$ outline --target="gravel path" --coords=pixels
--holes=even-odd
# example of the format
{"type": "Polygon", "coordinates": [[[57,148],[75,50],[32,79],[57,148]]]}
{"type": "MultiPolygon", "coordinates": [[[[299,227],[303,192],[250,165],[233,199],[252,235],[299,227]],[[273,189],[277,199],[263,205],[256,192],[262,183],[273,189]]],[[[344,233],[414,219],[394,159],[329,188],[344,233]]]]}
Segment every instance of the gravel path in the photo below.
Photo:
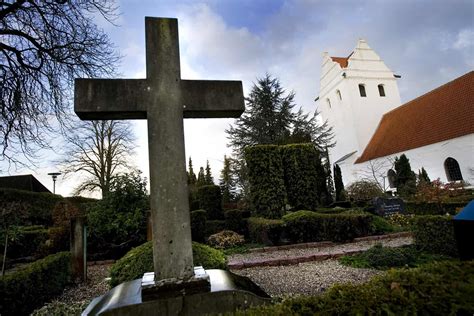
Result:
{"type": "Polygon", "coordinates": [[[237,262],[272,259],[278,259],[291,258],[303,256],[314,255],[322,253],[326,253],[333,254],[342,252],[359,251],[364,251],[372,247],[376,244],[381,244],[387,247],[399,247],[405,245],[413,244],[413,237],[398,237],[400,238],[363,241],[341,244],[336,244],[335,246],[316,248],[295,248],[266,252],[252,252],[241,254],[236,254],[229,256],[229,263],[237,262]]]}
{"type": "Polygon", "coordinates": [[[331,286],[337,283],[362,283],[367,281],[374,276],[384,273],[382,271],[367,269],[360,269],[343,266],[336,260],[332,259],[323,261],[302,263],[296,265],[269,267],[258,267],[231,271],[237,274],[247,276],[263,289],[266,293],[273,297],[279,297],[283,298],[301,295],[316,295],[327,289],[331,286]]]}
{"type": "MultiPolygon", "coordinates": [[[[341,265],[336,259],[327,259],[329,260],[299,263],[294,265],[256,267],[241,269],[234,269],[230,271],[240,275],[247,276],[273,297],[288,297],[300,295],[316,295],[327,289],[337,283],[362,283],[367,281],[376,275],[384,273],[378,270],[353,268],[341,265]]],[[[351,243],[337,245],[328,247],[300,249],[296,248],[266,252],[258,252],[232,255],[229,262],[246,262],[258,260],[290,258],[315,254],[324,253],[334,254],[344,252],[367,250],[376,244],[380,243],[387,247],[398,247],[413,243],[412,237],[398,237],[400,238],[370,241],[362,241],[351,243]]]]}

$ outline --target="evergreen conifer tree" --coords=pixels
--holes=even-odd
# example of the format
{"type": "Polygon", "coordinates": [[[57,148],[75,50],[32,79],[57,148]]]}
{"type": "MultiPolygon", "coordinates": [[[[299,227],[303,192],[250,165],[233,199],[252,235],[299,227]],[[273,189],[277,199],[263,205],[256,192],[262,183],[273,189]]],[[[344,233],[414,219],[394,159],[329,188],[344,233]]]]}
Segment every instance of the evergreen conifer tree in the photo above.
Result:
{"type": "Polygon", "coordinates": [[[221,189],[222,195],[222,202],[224,203],[228,203],[233,201],[235,197],[235,182],[233,178],[231,166],[231,160],[225,156],[224,157],[224,165],[220,176],[219,185],[221,189]]]}
{"type": "Polygon", "coordinates": [[[422,167],[418,174],[418,179],[419,183],[430,183],[431,181],[424,167],[422,167]]]}
{"type": "Polygon", "coordinates": [[[191,157],[189,157],[188,170],[188,183],[190,186],[194,186],[195,185],[197,181],[196,174],[194,173],[192,161],[191,157]]]}
{"type": "Polygon", "coordinates": [[[396,185],[398,194],[402,196],[408,196],[413,195],[416,191],[416,174],[412,171],[411,166],[408,159],[404,153],[398,158],[396,156],[394,166],[396,175],[395,184],[396,185]]]}
{"type": "Polygon", "coordinates": [[[206,161],[205,178],[205,184],[208,185],[214,185],[214,180],[212,176],[211,169],[209,163],[209,161],[206,161]]]}
{"type": "Polygon", "coordinates": [[[340,168],[339,165],[336,164],[334,167],[334,179],[335,187],[336,201],[341,201],[345,200],[344,191],[344,186],[342,178],[342,173],[340,168]]]}
{"type": "Polygon", "coordinates": [[[202,167],[201,166],[197,178],[196,187],[200,187],[207,184],[206,183],[204,168],[202,167]]]}
{"type": "Polygon", "coordinates": [[[326,177],[326,182],[328,194],[327,200],[328,204],[332,203],[333,202],[335,198],[334,185],[333,180],[330,163],[329,158],[329,154],[327,148],[324,154],[325,158],[324,166],[326,177]]]}

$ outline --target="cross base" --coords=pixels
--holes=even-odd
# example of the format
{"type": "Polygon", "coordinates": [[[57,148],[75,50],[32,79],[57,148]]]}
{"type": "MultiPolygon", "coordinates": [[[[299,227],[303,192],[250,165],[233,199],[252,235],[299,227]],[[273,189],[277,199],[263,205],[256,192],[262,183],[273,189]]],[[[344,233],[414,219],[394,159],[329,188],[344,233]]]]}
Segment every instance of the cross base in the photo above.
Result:
{"type": "Polygon", "coordinates": [[[209,276],[201,265],[197,267],[194,267],[194,276],[186,280],[174,278],[155,281],[154,278],[155,274],[152,272],[145,273],[142,279],[141,288],[142,301],[149,301],[159,299],[170,298],[180,296],[190,295],[204,292],[208,292],[211,290],[211,286],[209,276]]]}

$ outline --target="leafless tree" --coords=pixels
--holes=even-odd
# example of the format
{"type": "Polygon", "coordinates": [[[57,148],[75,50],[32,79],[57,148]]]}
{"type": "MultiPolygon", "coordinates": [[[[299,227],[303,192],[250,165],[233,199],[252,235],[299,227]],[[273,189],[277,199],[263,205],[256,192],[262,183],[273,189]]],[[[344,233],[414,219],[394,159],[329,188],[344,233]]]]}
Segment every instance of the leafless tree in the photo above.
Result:
{"type": "Polygon", "coordinates": [[[373,182],[377,185],[379,189],[383,192],[387,191],[389,188],[389,182],[387,176],[388,170],[393,168],[394,162],[390,159],[375,159],[373,160],[369,160],[366,165],[364,169],[358,171],[359,177],[362,180],[373,182]]]}
{"type": "Polygon", "coordinates": [[[109,191],[112,183],[117,173],[126,169],[131,169],[130,159],[134,151],[134,143],[135,139],[129,122],[121,121],[102,120],[100,121],[88,121],[80,122],[73,135],[68,137],[68,143],[64,158],[60,163],[62,166],[62,171],[67,176],[72,174],[81,175],[82,182],[75,190],[75,194],[100,190],[104,197],[109,191]]]}
{"type": "Polygon", "coordinates": [[[111,23],[117,17],[117,8],[112,0],[55,0],[0,1],[0,128],[1,160],[17,163],[21,161],[20,157],[26,157],[33,163],[38,149],[49,147],[51,135],[57,135],[57,131],[63,131],[68,122],[74,77],[106,77],[112,74],[119,58],[107,35],[94,23],[93,18],[101,16],[111,23]]]}

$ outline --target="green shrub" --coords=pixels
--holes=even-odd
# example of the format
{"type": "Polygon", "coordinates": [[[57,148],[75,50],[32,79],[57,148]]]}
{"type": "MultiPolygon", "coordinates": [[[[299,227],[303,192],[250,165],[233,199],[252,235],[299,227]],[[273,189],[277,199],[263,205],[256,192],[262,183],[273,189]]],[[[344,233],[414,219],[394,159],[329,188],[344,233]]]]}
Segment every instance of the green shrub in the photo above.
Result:
{"type": "Polygon", "coordinates": [[[284,229],[283,224],[285,223],[281,220],[267,219],[264,218],[250,217],[247,222],[248,222],[249,237],[252,242],[268,245],[275,245],[279,243],[284,229]]]}
{"type": "Polygon", "coordinates": [[[313,143],[307,144],[293,144],[280,147],[284,172],[284,179],[288,202],[294,209],[306,209],[315,210],[317,206],[321,203],[321,194],[327,194],[326,183],[326,177],[319,153],[313,143]]]}
{"type": "Polygon", "coordinates": [[[283,215],[285,206],[285,187],[282,161],[279,146],[273,145],[260,145],[245,148],[245,158],[248,169],[248,173],[250,188],[250,198],[252,205],[252,211],[255,215],[266,218],[278,219],[283,215]]]}
{"type": "Polygon", "coordinates": [[[26,209],[26,213],[18,224],[23,226],[32,225],[37,225],[52,226],[52,212],[57,202],[63,200],[62,196],[49,193],[41,193],[12,189],[0,188],[0,204],[14,202],[21,203],[22,207],[26,209]]]}
{"type": "MultiPolygon", "coordinates": [[[[48,238],[48,230],[42,226],[37,225],[33,226],[22,226],[17,228],[16,238],[12,241],[8,243],[8,247],[7,258],[18,258],[31,256],[35,257],[39,257],[40,254],[39,249],[42,248],[48,238]]],[[[2,247],[4,242],[2,238],[2,247]]]]}
{"type": "Polygon", "coordinates": [[[149,203],[146,191],[146,181],[142,179],[139,173],[122,174],[116,177],[109,193],[100,201],[91,206],[88,210],[87,216],[89,229],[88,236],[88,249],[91,253],[96,254],[96,258],[104,259],[119,258],[133,246],[141,244],[146,240],[147,218],[146,211],[149,210],[149,203]]]}
{"type": "Polygon", "coordinates": [[[207,220],[206,223],[206,227],[205,236],[209,236],[217,233],[226,229],[226,221],[222,220],[207,220]]]}
{"type": "Polygon", "coordinates": [[[270,306],[256,307],[236,314],[239,315],[379,315],[471,315],[474,311],[474,261],[462,262],[445,261],[431,264],[411,269],[391,270],[384,274],[371,280],[367,284],[357,285],[348,284],[334,286],[323,295],[312,297],[303,297],[287,300],[282,303],[270,306]]]}
{"type": "Polygon", "coordinates": [[[202,242],[205,240],[206,226],[207,212],[204,210],[198,210],[190,212],[191,222],[192,241],[202,242]]]}
{"type": "Polygon", "coordinates": [[[422,215],[443,215],[447,214],[454,215],[456,214],[458,209],[465,207],[467,203],[463,202],[446,202],[442,203],[428,202],[405,202],[406,206],[407,212],[411,214],[422,215]]]}
{"type": "Polygon", "coordinates": [[[371,234],[374,235],[380,235],[397,231],[397,229],[386,219],[380,216],[374,215],[372,217],[371,230],[371,234]]]}
{"type": "Polygon", "coordinates": [[[216,185],[205,185],[198,188],[198,193],[199,205],[200,209],[204,209],[207,213],[207,217],[214,220],[223,218],[222,205],[222,197],[220,187],[216,185]]]}
{"type": "MultiPolygon", "coordinates": [[[[149,241],[131,250],[123,257],[116,262],[111,268],[110,272],[111,280],[110,282],[111,286],[115,286],[121,283],[137,279],[142,277],[144,273],[154,271],[153,260],[153,255],[152,242],[149,241]]],[[[193,257],[194,265],[197,266],[201,265],[206,269],[226,269],[226,259],[224,254],[220,251],[212,248],[208,246],[193,242],[192,246],[193,250],[193,257]]]]}
{"type": "Polygon", "coordinates": [[[351,200],[356,201],[368,201],[374,198],[379,197],[383,195],[382,191],[376,183],[372,181],[363,180],[361,181],[357,181],[350,184],[347,188],[347,192],[351,200]]]}
{"type": "Polygon", "coordinates": [[[227,210],[224,214],[226,225],[225,223],[227,229],[237,232],[240,234],[244,235],[248,235],[247,223],[247,219],[250,215],[250,212],[245,210],[234,209],[232,210],[227,210]]]}
{"type": "Polygon", "coordinates": [[[320,214],[315,212],[303,210],[286,215],[282,218],[285,224],[285,229],[288,236],[292,242],[336,241],[337,242],[351,240],[357,237],[366,236],[369,234],[372,220],[372,215],[361,212],[352,214],[348,213],[334,214],[320,214]]]}
{"type": "Polygon", "coordinates": [[[413,267],[428,263],[428,262],[445,260],[450,258],[445,256],[428,254],[417,249],[412,245],[396,248],[384,247],[380,244],[377,245],[362,253],[350,256],[344,256],[338,260],[343,264],[358,268],[367,268],[384,269],[400,267],[413,267]]]}
{"type": "Polygon", "coordinates": [[[229,230],[225,230],[215,234],[211,235],[208,239],[208,244],[213,247],[217,249],[225,249],[238,246],[243,244],[245,241],[244,236],[240,235],[237,233],[233,231],[229,230]]]}
{"type": "Polygon", "coordinates": [[[332,208],[323,208],[319,207],[321,208],[317,208],[314,212],[322,214],[339,214],[344,212],[348,210],[345,208],[338,207],[332,208]]]}
{"type": "Polygon", "coordinates": [[[28,314],[36,308],[41,306],[55,296],[61,293],[66,285],[70,282],[71,276],[71,260],[70,253],[66,252],[62,252],[44,258],[30,264],[20,270],[0,278],[0,315],[23,315],[28,314]]]}
{"type": "Polygon", "coordinates": [[[414,220],[414,231],[413,229],[415,244],[418,248],[424,251],[451,256],[457,256],[458,254],[457,246],[454,234],[454,230],[452,217],[448,216],[442,216],[428,215],[426,216],[417,216],[414,220]]]}

